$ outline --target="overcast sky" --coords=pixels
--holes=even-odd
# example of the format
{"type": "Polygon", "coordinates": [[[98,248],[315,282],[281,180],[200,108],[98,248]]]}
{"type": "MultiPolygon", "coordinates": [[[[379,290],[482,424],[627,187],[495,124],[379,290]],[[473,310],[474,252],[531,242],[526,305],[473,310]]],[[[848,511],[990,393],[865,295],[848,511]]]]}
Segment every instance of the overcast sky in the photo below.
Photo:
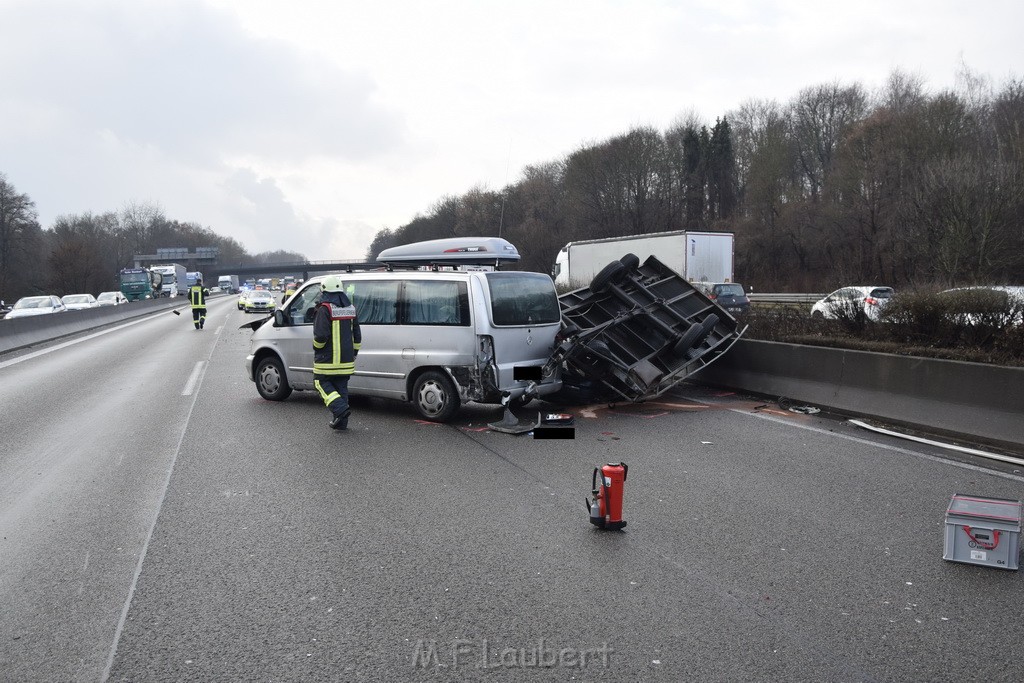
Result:
{"type": "Polygon", "coordinates": [[[361,258],[378,229],[399,227],[446,195],[460,195],[477,185],[496,190],[518,179],[524,166],[558,159],[580,146],[648,124],[662,130],[693,110],[710,123],[750,98],[774,98],[784,103],[805,87],[835,80],[878,88],[895,67],[922,76],[932,91],[951,87],[962,64],[998,84],[1024,73],[1024,3],[1014,0],[971,3],[936,0],[783,1],[677,0],[360,0],[0,0],[0,173],[35,201],[44,228],[60,215],[117,211],[129,203],[154,202],[172,219],[196,222],[240,241],[251,253],[286,248],[314,259],[361,258]]]}

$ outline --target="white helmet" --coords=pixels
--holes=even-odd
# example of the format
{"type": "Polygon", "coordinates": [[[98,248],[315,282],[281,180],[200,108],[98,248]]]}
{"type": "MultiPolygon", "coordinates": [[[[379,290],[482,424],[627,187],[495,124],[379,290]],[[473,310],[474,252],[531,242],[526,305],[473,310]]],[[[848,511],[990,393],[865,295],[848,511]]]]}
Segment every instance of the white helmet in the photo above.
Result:
{"type": "Polygon", "coordinates": [[[344,288],[344,284],[341,278],[336,275],[328,275],[321,283],[321,290],[324,292],[342,292],[344,288]]]}

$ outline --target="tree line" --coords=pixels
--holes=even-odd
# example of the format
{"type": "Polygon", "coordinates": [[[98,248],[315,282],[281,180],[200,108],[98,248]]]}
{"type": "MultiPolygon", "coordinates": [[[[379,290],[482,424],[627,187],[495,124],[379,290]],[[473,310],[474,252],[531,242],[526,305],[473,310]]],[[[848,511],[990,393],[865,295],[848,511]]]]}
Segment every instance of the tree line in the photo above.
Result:
{"type": "Polygon", "coordinates": [[[736,234],[736,278],[763,291],[827,291],[842,285],[872,284],[910,287],[1024,283],[1024,81],[1012,78],[996,89],[984,78],[963,70],[954,89],[929,93],[921,79],[898,70],[874,93],[859,84],[825,83],[803,89],[786,103],[753,99],[706,125],[692,114],[662,132],[645,125],[603,141],[586,143],[561,159],[525,167],[520,180],[496,192],[478,186],[460,196],[446,196],[404,226],[378,232],[368,250],[368,260],[387,247],[423,240],[469,235],[501,235],[520,248],[523,269],[549,273],[558,249],[569,241],[684,229],[732,231],[736,234]]]}
{"type": "MultiPolygon", "coordinates": [[[[461,195],[446,195],[405,225],[376,233],[365,258],[372,261],[383,248],[422,240],[471,235],[501,235],[520,248],[522,269],[549,273],[558,250],[569,241],[686,229],[729,231],[736,233],[736,279],[759,291],[826,291],[850,283],[909,287],[984,284],[1024,284],[1024,81],[1016,77],[995,88],[987,79],[963,70],[954,89],[929,93],[921,79],[898,70],[874,93],[859,84],[825,83],[803,89],[787,102],[752,99],[708,125],[691,113],[663,131],[644,125],[602,141],[586,142],[561,159],[526,166],[518,181],[498,191],[478,186],[461,195]]],[[[250,255],[239,242],[198,224],[170,219],[155,205],[133,203],[116,212],[61,216],[47,230],[40,227],[34,202],[0,173],[0,298],[11,300],[26,294],[92,292],[117,288],[116,272],[132,263],[132,255],[167,247],[219,246],[222,264],[306,260],[302,255],[284,251],[250,255]]]]}
{"type": "Polygon", "coordinates": [[[0,299],[10,302],[23,296],[39,294],[95,293],[119,289],[118,273],[120,269],[133,266],[135,254],[154,254],[158,248],[183,247],[193,251],[198,247],[218,247],[220,270],[228,270],[230,265],[306,261],[303,255],[286,251],[275,251],[252,255],[235,239],[218,235],[209,228],[195,223],[169,219],[158,206],[151,204],[129,204],[119,211],[99,214],[88,213],[58,217],[50,228],[42,229],[34,203],[28,195],[19,192],[4,174],[0,172],[0,299]]]}

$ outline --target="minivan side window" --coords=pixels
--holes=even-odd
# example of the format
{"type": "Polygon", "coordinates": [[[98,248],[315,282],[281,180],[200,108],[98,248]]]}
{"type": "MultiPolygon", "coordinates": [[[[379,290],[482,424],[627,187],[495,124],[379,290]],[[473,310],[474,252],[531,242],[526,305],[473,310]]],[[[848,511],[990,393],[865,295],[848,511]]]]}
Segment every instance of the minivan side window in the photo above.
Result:
{"type": "Polygon", "coordinates": [[[470,326],[470,321],[467,283],[457,281],[437,281],[409,280],[405,282],[403,323],[413,325],[470,326]]]}
{"type": "Polygon", "coordinates": [[[361,325],[392,325],[397,323],[398,315],[398,298],[400,281],[367,280],[346,282],[346,289],[356,308],[357,318],[361,325]]]}

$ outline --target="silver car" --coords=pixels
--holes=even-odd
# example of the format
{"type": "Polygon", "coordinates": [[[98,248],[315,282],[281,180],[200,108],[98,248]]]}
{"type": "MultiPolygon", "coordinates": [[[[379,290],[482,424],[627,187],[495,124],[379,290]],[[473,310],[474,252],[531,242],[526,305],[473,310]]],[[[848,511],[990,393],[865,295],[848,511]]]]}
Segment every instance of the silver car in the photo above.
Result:
{"type": "Polygon", "coordinates": [[[97,307],[97,300],[92,294],[72,294],[62,297],[62,301],[68,310],[81,310],[97,307]]]}
{"type": "Polygon", "coordinates": [[[17,301],[12,309],[4,318],[9,319],[62,312],[67,310],[61,299],[53,295],[43,296],[23,297],[17,301]]]}
{"type": "MultiPolygon", "coordinates": [[[[361,347],[349,385],[350,393],[411,401],[424,419],[440,422],[452,420],[464,402],[492,403],[523,401],[557,391],[561,385],[559,369],[548,365],[562,320],[554,284],[548,275],[524,272],[406,272],[363,272],[338,274],[355,306],[362,334],[361,347]]],[[[283,400],[294,390],[313,390],[312,324],[323,277],[307,281],[274,316],[256,327],[245,363],[246,373],[266,400],[283,400]]]]}
{"type": "Polygon", "coordinates": [[[106,292],[102,292],[97,298],[97,306],[114,306],[129,303],[127,298],[121,291],[110,291],[106,292]]]}

